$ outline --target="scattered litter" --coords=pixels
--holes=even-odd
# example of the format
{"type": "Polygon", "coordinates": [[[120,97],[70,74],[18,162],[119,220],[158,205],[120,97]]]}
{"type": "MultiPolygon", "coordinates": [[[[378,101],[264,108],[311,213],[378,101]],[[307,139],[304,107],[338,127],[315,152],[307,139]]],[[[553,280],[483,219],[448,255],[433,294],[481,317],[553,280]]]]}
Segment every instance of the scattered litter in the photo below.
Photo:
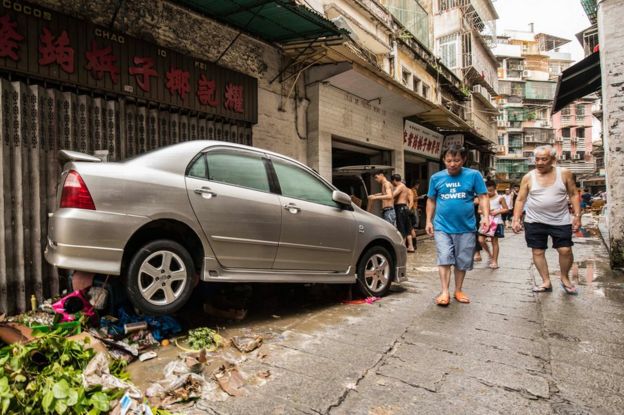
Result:
{"type": "Polygon", "coordinates": [[[141,362],[149,360],[154,358],[158,356],[158,354],[154,351],[148,351],[150,352],[141,353],[143,354],[139,355],[139,359],[141,362]]]}
{"type": "Polygon", "coordinates": [[[228,395],[233,396],[243,396],[246,392],[244,388],[245,385],[245,381],[236,367],[224,367],[222,371],[214,374],[215,379],[219,385],[228,395]]]}
{"type": "Polygon", "coordinates": [[[159,342],[164,339],[172,336],[182,331],[180,324],[172,316],[141,316],[130,314],[123,307],[119,309],[118,316],[116,320],[105,317],[100,319],[100,325],[106,330],[107,334],[113,337],[122,337],[126,334],[124,326],[129,323],[145,322],[154,339],[159,342]]]}
{"type": "Polygon", "coordinates": [[[371,304],[375,302],[379,301],[382,299],[380,297],[376,297],[372,296],[363,299],[351,300],[346,300],[341,302],[344,304],[354,305],[357,304],[371,304]]]}
{"type": "MultiPolygon", "coordinates": [[[[201,327],[189,331],[186,340],[192,351],[193,350],[198,350],[205,349],[209,351],[216,350],[220,345],[224,343],[224,339],[214,330],[206,327],[201,327]]],[[[176,339],[176,345],[186,351],[183,347],[180,346],[176,339]]]]}
{"type": "Polygon", "coordinates": [[[32,339],[32,330],[29,328],[20,324],[14,323],[0,323],[0,340],[7,344],[24,343],[32,339]]]}
{"type": "Polygon", "coordinates": [[[259,347],[262,344],[263,340],[262,336],[256,335],[252,336],[236,336],[231,338],[232,342],[236,348],[242,352],[247,353],[252,351],[259,347]]]}
{"type": "Polygon", "coordinates": [[[99,352],[93,357],[84,370],[82,374],[82,381],[84,388],[89,389],[99,387],[104,391],[115,390],[126,390],[131,397],[139,400],[142,396],[141,392],[134,386],[110,374],[109,363],[109,359],[106,353],[99,352]]]}
{"type": "Polygon", "coordinates": [[[78,315],[83,315],[91,319],[96,319],[96,314],[94,309],[85,295],[85,290],[76,290],[52,304],[53,311],[62,316],[61,321],[62,322],[74,321],[80,318],[78,315]]]}
{"type": "Polygon", "coordinates": [[[281,316],[277,315],[272,315],[272,318],[277,319],[281,318],[281,316]]]}

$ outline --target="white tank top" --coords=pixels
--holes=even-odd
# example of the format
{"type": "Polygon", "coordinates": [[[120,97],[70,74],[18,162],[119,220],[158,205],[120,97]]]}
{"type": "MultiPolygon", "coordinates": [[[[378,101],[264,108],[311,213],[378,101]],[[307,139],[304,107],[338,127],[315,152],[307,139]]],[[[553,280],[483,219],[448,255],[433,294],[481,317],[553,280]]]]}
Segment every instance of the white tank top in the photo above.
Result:
{"type": "Polygon", "coordinates": [[[534,170],[529,173],[531,181],[531,186],[525,207],[526,211],[525,222],[534,223],[540,223],[559,226],[565,225],[569,225],[571,222],[568,205],[568,196],[566,188],[561,176],[561,168],[556,166],[556,176],[555,181],[551,186],[545,187],[539,186],[536,177],[536,171],[534,170]]]}
{"type": "MultiPolygon", "coordinates": [[[[502,205],[500,201],[500,199],[504,197],[503,196],[496,194],[498,195],[490,199],[490,213],[494,210],[498,210],[502,209],[502,205]]],[[[493,216],[491,220],[498,224],[503,224],[502,216],[500,213],[494,216],[493,216]]]]}

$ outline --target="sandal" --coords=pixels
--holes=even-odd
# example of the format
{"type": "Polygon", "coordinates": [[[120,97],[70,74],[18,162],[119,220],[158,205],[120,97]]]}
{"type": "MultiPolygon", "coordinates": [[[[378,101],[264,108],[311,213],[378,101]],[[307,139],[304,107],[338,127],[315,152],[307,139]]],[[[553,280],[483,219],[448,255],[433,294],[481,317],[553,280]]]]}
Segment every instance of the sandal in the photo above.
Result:
{"type": "Polygon", "coordinates": [[[532,288],[532,292],[536,293],[547,292],[552,292],[552,286],[548,286],[548,287],[542,285],[540,286],[535,286],[532,288]]]}
{"type": "Polygon", "coordinates": [[[435,304],[439,306],[448,306],[450,302],[450,300],[449,295],[440,294],[440,295],[435,298],[435,304]]]}
{"type": "Polygon", "coordinates": [[[494,262],[490,262],[488,266],[491,269],[498,269],[499,267],[499,265],[498,264],[494,262]]]}
{"type": "Polygon", "coordinates": [[[570,287],[566,286],[563,282],[560,282],[561,286],[566,293],[566,294],[571,295],[578,295],[578,292],[576,287],[574,286],[570,287]]]}
{"type": "Polygon", "coordinates": [[[461,291],[456,291],[454,294],[454,296],[455,300],[461,303],[468,304],[466,303],[470,303],[470,299],[469,298],[466,294],[461,291]]]}

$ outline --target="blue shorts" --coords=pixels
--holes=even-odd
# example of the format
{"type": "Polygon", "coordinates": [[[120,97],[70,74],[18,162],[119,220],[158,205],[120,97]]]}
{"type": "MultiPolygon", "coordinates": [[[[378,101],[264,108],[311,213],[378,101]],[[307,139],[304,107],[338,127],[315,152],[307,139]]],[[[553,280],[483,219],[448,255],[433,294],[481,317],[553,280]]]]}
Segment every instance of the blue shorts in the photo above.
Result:
{"type": "Polygon", "coordinates": [[[434,236],[437,254],[437,265],[454,265],[458,270],[467,271],[473,269],[473,257],[475,250],[476,240],[476,236],[474,232],[454,234],[449,234],[439,231],[435,231],[434,236]]]}
{"type": "Polygon", "coordinates": [[[383,218],[385,220],[394,226],[396,226],[396,212],[393,206],[392,208],[384,208],[382,212],[383,218]]]}

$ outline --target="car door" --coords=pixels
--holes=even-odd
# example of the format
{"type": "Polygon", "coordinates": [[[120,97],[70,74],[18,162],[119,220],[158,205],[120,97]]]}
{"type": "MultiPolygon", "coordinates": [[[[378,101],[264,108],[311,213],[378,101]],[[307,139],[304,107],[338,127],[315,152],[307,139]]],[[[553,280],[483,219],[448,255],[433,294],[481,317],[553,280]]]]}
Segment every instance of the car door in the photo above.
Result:
{"type": "Polygon", "coordinates": [[[346,272],[351,263],[357,236],[357,227],[353,210],[342,207],[332,200],[333,189],[313,173],[290,161],[273,157],[272,164],[279,184],[281,205],[283,210],[280,241],[274,267],[276,269],[346,272]]]}
{"type": "Polygon", "coordinates": [[[187,193],[196,216],[220,264],[231,268],[267,269],[272,267],[276,255],[280,237],[282,214],[279,196],[271,191],[267,167],[269,162],[261,153],[239,149],[215,148],[199,155],[190,166],[186,178],[187,193]]]}

